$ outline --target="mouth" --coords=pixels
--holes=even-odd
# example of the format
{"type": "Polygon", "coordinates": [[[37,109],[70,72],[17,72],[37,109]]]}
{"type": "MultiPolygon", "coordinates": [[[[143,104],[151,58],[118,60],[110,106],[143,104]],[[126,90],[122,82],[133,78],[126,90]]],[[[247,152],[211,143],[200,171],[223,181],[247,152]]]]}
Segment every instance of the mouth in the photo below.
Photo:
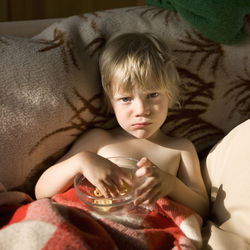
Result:
{"type": "Polygon", "coordinates": [[[148,126],[152,124],[153,123],[148,122],[144,122],[142,123],[138,123],[132,124],[133,127],[138,128],[143,128],[148,126]]]}

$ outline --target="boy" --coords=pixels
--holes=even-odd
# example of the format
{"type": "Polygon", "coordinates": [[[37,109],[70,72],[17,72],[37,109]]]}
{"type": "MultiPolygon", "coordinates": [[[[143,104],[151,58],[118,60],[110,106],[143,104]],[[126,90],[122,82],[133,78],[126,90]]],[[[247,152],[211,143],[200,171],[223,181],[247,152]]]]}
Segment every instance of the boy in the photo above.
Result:
{"type": "Polygon", "coordinates": [[[100,69],[107,105],[112,108],[120,127],[111,130],[93,129],[83,134],[64,157],[56,164],[45,171],[36,184],[35,191],[37,199],[45,197],[50,197],[67,189],[72,185],[74,177],[78,174],[82,174],[94,185],[98,188],[105,197],[114,196],[121,190],[124,182],[131,183],[129,177],[118,167],[106,158],[114,156],[121,156],[139,159],[137,166],[136,177],[146,176],[145,182],[136,189],[136,196],[135,205],[153,203],[159,198],[167,196],[176,201],[189,207],[204,217],[208,209],[208,200],[204,183],[202,179],[198,157],[193,145],[188,140],[166,136],[160,129],[168,114],[168,109],[175,101],[177,94],[178,74],[168,55],[168,51],[165,44],[152,34],[146,33],[127,33],[116,37],[108,42],[100,57],[100,69]]]}

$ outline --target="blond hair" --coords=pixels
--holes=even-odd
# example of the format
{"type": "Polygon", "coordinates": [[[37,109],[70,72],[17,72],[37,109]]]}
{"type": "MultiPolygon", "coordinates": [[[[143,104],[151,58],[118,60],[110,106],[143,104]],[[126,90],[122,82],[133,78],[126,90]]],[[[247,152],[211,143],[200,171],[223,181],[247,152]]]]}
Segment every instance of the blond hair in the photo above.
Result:
{"type": "Polygon", "coordinates": [[[178,94],[178,88],[179,76],[175,66],[169,56],[168,48],[165,43],[158,38],[154,34],[148,33],[124,33],[109,40],[100,56],[99,61],[102,85],[105,93],[105,96],[108,102],[109,98],[113,96],[115,90],[120,89],[131,92],[135,88],[140,88],[144,90],[156,91],[159,90],[165,90],[169,99],[169,105],[171,106],[176,102],[178,94]]]}

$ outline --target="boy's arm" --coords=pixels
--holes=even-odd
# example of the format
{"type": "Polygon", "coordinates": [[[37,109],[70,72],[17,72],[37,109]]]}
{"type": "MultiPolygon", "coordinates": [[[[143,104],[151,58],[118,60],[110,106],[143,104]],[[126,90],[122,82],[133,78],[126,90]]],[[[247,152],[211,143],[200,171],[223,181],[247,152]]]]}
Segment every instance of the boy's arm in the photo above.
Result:
{"type": "Polygon", "coordinates": [[[56,194],[64,191],[68,189],[72,184],[75,176],[79,173],[80,173],[80,156],[76,154],[77,155],[75,155],[48,168],[40,177],[35,187],[35,194],[37,199],[39,199],[47,197],[51,197],[56,194]]]}
{"type": "Polygon", "coordinates": [[[168,173],[162,170],[146,158],[142,158],[137,165],[139,168],[136,173],[137,177],[147,176],[146,180],[136,191],[137,198],[134,203],[137,205],[143,202],[148,203],[155,202],[158,198],[168,196],[174,200],[187,206],[197,212],[203,217],[207,216],[208,206],[208,199],[204,183],[201,174],[199,160],[193,144],[187,140],[183,139],[179,141],[179,146],[181,149],[181,160],[177,176],[168,173]]]}
{"type": "Polygon", "coordinates": [[[171,195],[175,200],[180,202],[193,209],[197,212],[203,217],[204,217],[208,214],[209,203],[206,189],[201,173],[200,164],[195,147],[193,145],[190,141],[184,139],[180,142],[182,142],[183,149],[181,155],[181,160],[176,181],[175,186],[171,195]]]}
{"type": "Polygon", "coordinates": [[[130,179],[124,174],[120,168],[106,159],[96,154],[98,147],[107,140],[105,131],[95,129],[80,137],[79,139],[73,146],[69,152],[56,164],[47,169],[40,177],[35,187],[36,198],[38,199],[46,197],[51,197],[68,189],[73,183],[74,177],[78,174],[82,174],[106,196],[112,195],[116,195],[122,185],[122,181],[129,183],[130,179]]]}
{"type": "Polygon", "coordinates": [[[69,151],[61,158],[59,160],[56,164],[48,168],[41,176],[36,184],[35,189],[35,194],[37,199],[45,197],[51,197],[55,194],[62,192],[68,189],[72,185],[74,177],[81,172],[81,156],[79,153],[83,151],[96,152],[98,147],[97,142],[96,144],[92,143],[97,141],[93,138],[103,137],[103,132],[98,129],[94,129],[86,132],[81,136],[77,140],[73,145],[69,151]]]}

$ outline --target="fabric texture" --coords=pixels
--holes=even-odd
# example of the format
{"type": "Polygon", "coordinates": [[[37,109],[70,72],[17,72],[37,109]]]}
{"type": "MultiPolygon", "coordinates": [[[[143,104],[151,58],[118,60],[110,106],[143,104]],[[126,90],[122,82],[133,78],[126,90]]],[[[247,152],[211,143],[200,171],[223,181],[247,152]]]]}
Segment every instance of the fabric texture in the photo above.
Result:
{"type": "Polygon", "coordinates": [[[156,206],[149,209],[142,207],[138,207],[126,212],[119,214],[103,216],[94,212],[82,202],[78,198],[74,189],[72,188],[65,193],[55,196],[53,200],[49,199],[44,199],[36,201],[20,206],[13,215],[9,223],[3,227],[0,233],[0,249],[17,249],[21,244],[23,249],[83,249],[143,249],[153,250],[160,249],[197,249],[201,247],[202,241],[200,230],[202,220],[198,215],[188,208],[170,200],[161,198],[157,201],[156,206]]]}
{"type": "Polygon", "coordinates": [[[208,221],[204,227],[202,229],[203,242],[203,246],[202,250],[212,250],[210,249],[219,250],[233,250],[237,249],[244,250],[248,250],[250,249],[250,245],[248,241],[247,241],[241,236],[232,232],[224,230],[220,228],[215,224],[211,221],[208,221]]]}
{"type": "MultiPolygon", "coordinates": [[[[250,149],[249,145],[250,139],[250,120],[248,120],[235,128],[214,147],[208,155],[205,165],[203,169],[207,171],[204,172],[205,179],[208,180],[208,187],[212,202],[211,211],[211,219],[218,228],[218,230],[214,230],[216,236],[224,233],[217,232],[221,230],[230,234],[235,234],[236,236],[232,238],[237,240],[237,235],[239,236],[249,244],[248,247],[250,247],[250,238],[249,232],[250,224],[250,199],[249,195],[250,191],[250,183],[249,179],[250,175],[250,149]]],[[[237,248],[241,250],[245,248],[237,248]]],[[[228,249],[234,249],[233,247],[228,249]]]]}
{"type": "Polygon", "coordinates": [[[250,13],[250,2],[247,0],[219,0],[221,1],[208,0],[204,1],[202,0],[146,0],[146,3],[149,5],[165,8],[169,10],[176,11],[186,20],[202,34],[206,37],[210,39],[215,42],[225,44],[233,44],[241,42],[245,38],[244,21],[245,16],[250,13]]]}
{"type": "MultiPolygon", "coordinates": [[[[23,191],[31,194],[35,183],[40,174],[66,152],[72,143],[87,129],[94,127],[110,128],[117,125],[113,118],[104,114],[101,108],[101,86],[97,63],[99,54],[105,43],[112,35],[125,32],[153,32],[166,42],[174,59],[181,77],[181,107],[176,106],[169,111],[169,115],[162,129],[165,133],[175,136],[185,137],[193,141],[200,156],[205,155],[213,145],[235,126],[249,117],[249,88],[250,42],[239,46],[226,46],[212,42],[204,37],[199,33],[178,14],[165,9],[146,6],[121,9],[117,9],[84,14],[67,18],[53,24],[32,39],[6,36],[0,36],[0,136],[1,140],[0,149],[0,181],[7,190],[23,191]]],[[[250,25],[248,21],[245,28],[249,29],[250,25]]]]}

